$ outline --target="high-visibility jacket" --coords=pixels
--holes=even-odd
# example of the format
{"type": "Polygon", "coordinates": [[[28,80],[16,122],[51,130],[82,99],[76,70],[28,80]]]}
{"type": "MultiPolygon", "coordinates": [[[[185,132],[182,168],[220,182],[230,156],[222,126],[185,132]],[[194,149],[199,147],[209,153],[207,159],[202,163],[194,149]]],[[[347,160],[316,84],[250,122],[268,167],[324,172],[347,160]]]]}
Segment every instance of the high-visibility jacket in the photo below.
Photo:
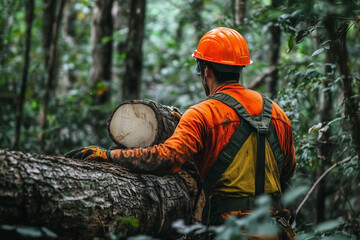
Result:
{"type": "MultiPolygon", "coordinates": [[[[219,101],[214,99],[208,99],[189,108],[182,117],[172,136],[162,144],[157,145],[147,148],[140,148],[124,150],[113,150],[113,161],[136,172],[149,173],[161,175],[174,173],[180,170],[183,163],[190,159],[194,159],[198,171],[200,176],[203,180],[211,167],[218,158],[219,154],[229,142],[230,139],[240,124],[241,120],[237,113],[230,107],[219,101]]],[[[292,176],[296,165],[291,124],[285,113],[277,104],[273,102],[272,110],[271,121],[275,128],[281,149],[285,157],[283,164],[282,171],[278,172],[274,161],[270,161],[270,169],[268,166],[266,174],[276,176],[270,178],[275,180],[273,183],[265,182],[265,193],[275,193],[282,190],[278,186],[279,181],[286,181],[292,176]]],[[[230,166],[232,171],[227,179],[220,179],[220,186],[216,186],[219,192],[224,192],[230,196],[242,196],[253,195],[254,188],[253,184],[254,180],[254,173],[253,162],[247,161],[245,162],[238,162],[236,166],[230,166]],[[228,178],[234,178],[239,175],[242,176],[240,181],[228,178]]],[[[247,89],[243,86],[237,83],[225,85],[220,85],[212,94],[219,92],[223,92],[231,96],[241,103],[250,115],[255,116],[259,115],[262,111],[262,96],[258,92],[247,89]]],[[[254,137],[250,137],[246,144],[252,145],[256,141],[254,137]]],[[[244,153],[253,155],[256,160],[256,152],[251,152],[244,153]]],[[[268,156],[272,152],[266,152],[268,156]]]]}

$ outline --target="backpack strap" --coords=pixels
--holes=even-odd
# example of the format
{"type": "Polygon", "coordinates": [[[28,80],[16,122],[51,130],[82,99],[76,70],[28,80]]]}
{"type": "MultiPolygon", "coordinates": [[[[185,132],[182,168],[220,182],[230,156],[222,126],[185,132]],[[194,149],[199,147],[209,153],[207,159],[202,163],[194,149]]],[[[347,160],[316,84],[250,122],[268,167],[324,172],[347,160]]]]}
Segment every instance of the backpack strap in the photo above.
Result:
{"type": "Polygon", "coordinates": [[[271,120],[272,108],[272,101],[269,99],[263,96],[263,109],[261,114],[256,117],[251,116],[242,105],[236,99],[225,93],[217,93],[207,98],[210,99],[215,99],[222,102],[235,110],[242,120],[240,125],[230,140],[228,144],[220,154],[219,153],[218,159],[210,169],[207,175],[206,175],[203,188],[206,196],[209,196],[214,186],[231,163],[239,150],[248,138],[252,132],[256,131],[258,135],[258,149],[255,178],[255,191],[256,195],[264,194],[265,174],[265,138],[268,133],[271,120]]]}

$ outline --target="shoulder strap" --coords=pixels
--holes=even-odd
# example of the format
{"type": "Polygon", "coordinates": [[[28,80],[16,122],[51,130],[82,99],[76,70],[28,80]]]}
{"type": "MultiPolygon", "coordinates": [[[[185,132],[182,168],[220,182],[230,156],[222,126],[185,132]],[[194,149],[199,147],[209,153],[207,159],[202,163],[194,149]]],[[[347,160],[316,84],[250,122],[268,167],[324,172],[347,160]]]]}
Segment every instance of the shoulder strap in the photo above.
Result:
{"type": "Polygon", "coordinates": [[[281,148],[278,138],[275,128],[273,124],[270,124],[270,131],[268,136],[267,137],[269,143],[273,152],[275,158],[277,162],[278,168],[279,174],[280,172],[281,174],[285,157],[285,156],[281,148]]]}
{"type": "Polygon", "coordinates": [[[268,98],[263,95],[262,94],[263,102],[263,107],[262,112],[259,116],[255,117],[251,116],[247,111],[242,105],[241,103],[231,96],[225,93],[220,92],[208,97],[208,99],[215,99],[220,101],[234,109],[240,117],[247,121],[259,132],[263,133],[267,133],[269,128],[271,118],[272,110],[272,101],[268,98]]]}
{"type": "Polygon", "coordinates": [[[269,99],[263,96],[263,109],[261,114],[256,117],[251,116],[242,105],[236,99],[225,93],[217,93],[207,98],[210,99],[215,99],[222,102],[235,110],[242,120],[239,127],[231,138],[228,144],[223,151],[219,154],[218,159],[211,168],[205,178],[204,185],[204,190],[206,195],[209,195],[216,183],[231,163],[239,150],[253,131],[258,132],[258,149],[255,180],[255,193],[258,195],[264,192],[265,172],[265,136],[269,131],[269,127],[271,121],[272,107],[272,101],[269,99]]]}

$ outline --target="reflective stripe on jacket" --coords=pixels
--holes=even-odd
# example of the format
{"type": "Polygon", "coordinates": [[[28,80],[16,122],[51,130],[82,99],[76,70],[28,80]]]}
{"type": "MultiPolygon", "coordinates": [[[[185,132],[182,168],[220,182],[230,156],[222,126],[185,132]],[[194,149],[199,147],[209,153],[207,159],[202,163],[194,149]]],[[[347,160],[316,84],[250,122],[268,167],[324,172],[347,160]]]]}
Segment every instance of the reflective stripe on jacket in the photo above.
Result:
{"type": "MultiPolygon", "coordinates": [[[[219,154],[227,144],[234,133],[240,124],[240,119],[236,112],[228,106],[214,99],[209,99],[191,107],[184,113],[174,133],[165,143],[146,148],[140,148],[124,150],[114,150],[113,157],[113,161],[136,172],[147,173],[151,173],[161,175],[174,173],[180,170],[183,163],[190,159],[194,160],[201,178],[203,179],[211,167],[217,159],[219,154]]],[[[275,103],[273,103],[272,122],[276,130],[281,148],[285,156],[282,172],[280,174],[280,179],[284,181],[288,180],[292,175],[294,171],[296,162],[293,144],[293,137],[290,122],[283,110],[275,103]]],[[[220,85],[212,94],[219,92],[228,93],[243,105],[250,115],[256,116],[260,114],[262,110],[262,98],[260,94],[254,91],[250,90],[239,84],[220,85]]],[[[248,167],[242,166],[243,170],[248,167]]]]}

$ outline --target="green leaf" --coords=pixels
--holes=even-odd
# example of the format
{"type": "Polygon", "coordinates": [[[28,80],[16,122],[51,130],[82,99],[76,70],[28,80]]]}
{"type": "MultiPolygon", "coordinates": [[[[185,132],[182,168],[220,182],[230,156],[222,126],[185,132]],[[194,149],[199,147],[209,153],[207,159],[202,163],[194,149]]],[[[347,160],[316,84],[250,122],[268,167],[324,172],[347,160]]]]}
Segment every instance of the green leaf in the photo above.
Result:
{"type": "Polygon", "coordinates": [[[319,54],[325,50],[325,48],[321,48],[319,49],[314,52],[313,51],[312,57],[313,57],[319,54]]]}
{"type": "Polygon", "coordinates": [[[45,233],[46,236],[50,238],[56,238],[58,237],[57,234],[56,234],[47,228],[45,227],[41,227],[42,232],[45,233]]]}
{"type": "Polygon", "coordinates": [[[300,186],[289,190],[284,193],[281,200],[285,205],[293,202],[297,199],[302,195],[308,191],[309,187],[307,186],[300,186]]]}
{"type": "Polygon", "coordinates": [[[294,45],[295,32],[292,32],[288,40],[288,48],[287,53],[288,53],[293,49],[294,45]]]}
{"type": "Polygon", "coordinates": [[[304,30],[300,30],[299,33],[298,31],[295,37],[296,44],[298,44],[302,42],[305,38],[306,36],[310,34],[311,31],[308,29],[304,30]]]}
{"type": "Polygon", "coordinates": [[[172,227],[176,229],[178,233],[180,233],[186,235],[188,234],[205,228],[205,226],[200,223],[196,223],[192,225],[189,226],[185,225],[183,218],[172,223],[172,227]]]}
{"type": "Polygon", "coordinates": [[[106,36],[104,37],[103,37],[101,41],[103,43],[101,44],[105,44],[111,41],[112,40],[112,36],[106,36]]]}
{"type": "Polygon", "coordinates": [[[140,227],[139,226],[139,222],[137,218],[131,217],[117,217],[116,220],[119,221],[126,222],[130,224],[132,226],[136,228],[140,227]]]}
{"type": "Polygon", "coordinates": [[[323,125],[322,123],[317,123],[319,124],[313,125],[313,126],[309,128],[308,133],[309,134],[315,133],[314,132],[319,130],[323,125]]]}
{"type": "Polygon", "coordinates": [[[337,228],[344,223],[344,220],[342,218],[338,218],[338,219],[327,221],[318,225],[314,230],[315,233],[322,233],[327,232],[333,230],[337,228]]]}
{"type": "Polygon", "coordinates": [[[40,230],[34,227],[21,226],[17,226],[16,230],[21,236],[28,237],[37,238],[42,237],[43,234],[42,233],[40,230]]]}

